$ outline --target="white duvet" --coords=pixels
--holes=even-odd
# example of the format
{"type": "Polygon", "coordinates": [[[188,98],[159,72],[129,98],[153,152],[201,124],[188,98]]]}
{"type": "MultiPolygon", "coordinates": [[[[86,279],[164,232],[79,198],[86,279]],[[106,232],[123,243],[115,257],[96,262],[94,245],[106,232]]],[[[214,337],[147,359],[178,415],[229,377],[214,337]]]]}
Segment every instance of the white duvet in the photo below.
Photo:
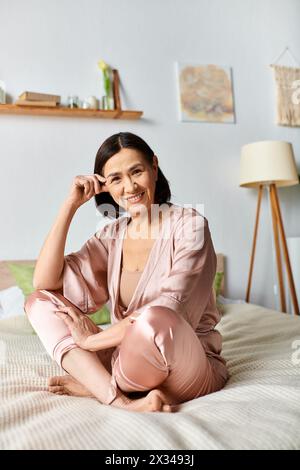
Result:
{"type": "Polygon", "coordinates": [[[47,390],[47,380],[50,375],[62,374],[62,370],[49,358],[24,316],[0,320],[0,449],[217,449],[300,449],[300,318],[294,317],[251,304],[228,304],[223,307],[225,312],[219,327],[223,335],[223,354],[227,361],[231,377],[223,390],[185,403],[179,413],[137,413],[102,405],[94,399],[52,395],[47,390]]]}

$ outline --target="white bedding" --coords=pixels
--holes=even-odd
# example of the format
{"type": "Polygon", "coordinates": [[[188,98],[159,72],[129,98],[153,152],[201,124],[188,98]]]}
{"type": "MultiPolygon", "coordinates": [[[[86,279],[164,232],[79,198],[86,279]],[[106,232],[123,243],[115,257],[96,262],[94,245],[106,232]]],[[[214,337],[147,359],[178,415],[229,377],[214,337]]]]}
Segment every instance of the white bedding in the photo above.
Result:
{"type": "Polygon", "coordinates": [[[52,395],[47,390],[47,380],[49,376],[62,373],[61,369],[48,357],[37,336],[33,334],[25,316],[0,320],[0,366],[1,374],[0,397],[0,449],[207,449],[300,449],[300,355],[292,346],[300,348],[300,319],[251,304],[228,304],[223,306],[225,313],[218,327],[223,335],[223,354],[227,361],[231,377],[224,390],[185,403],[178,413],[135,413],[102,405],[94,399],[52,395]]]}

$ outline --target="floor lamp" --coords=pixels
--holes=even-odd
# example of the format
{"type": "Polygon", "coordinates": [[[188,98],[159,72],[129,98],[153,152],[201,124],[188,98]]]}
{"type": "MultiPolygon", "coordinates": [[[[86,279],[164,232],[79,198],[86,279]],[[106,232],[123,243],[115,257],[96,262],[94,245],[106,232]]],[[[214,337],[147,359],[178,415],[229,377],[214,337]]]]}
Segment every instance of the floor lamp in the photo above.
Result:
{"type": "Polygon", "coordinates": [[[242,147],[241,157],[240,180],[240,187],[258,188],[258,195],[256,215],[248,280],[247,291],[245,300],[249,303],[254,260],[261,202],[264,186],[269,190],[273,230],[274,242],[276,254],[277,270],[279,285],[281,308],[281,312],[286,312],[286,303],[282,267],[280,241],[281,241],[284,259],[287,271],[288,282],[295,315],[299,315],[299,308],[289,256],[277,190],[277,187],[289,186],[299,184],[299,180],[294,156],[292,144],[280,141],[263,141],[249,144],[242,147]]]}

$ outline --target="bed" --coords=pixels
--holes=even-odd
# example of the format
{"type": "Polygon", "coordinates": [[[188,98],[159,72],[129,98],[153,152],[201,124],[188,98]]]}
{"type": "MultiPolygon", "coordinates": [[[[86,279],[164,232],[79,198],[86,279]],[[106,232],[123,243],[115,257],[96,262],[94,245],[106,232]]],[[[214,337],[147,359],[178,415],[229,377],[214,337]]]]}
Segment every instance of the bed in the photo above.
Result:
{"type": "MultiPolygon", "coordinates": [[[[222,307],[223,315],[218,327],[223,336],[223,355],[227,361],[230,374],[230,379],[223,390],[185,403],[177,413],[137,413],[102,405],[94,399],[52,395],[47,390],[47,380],[50,376],[64,373],[48,356],[24,315],[13,316],[0,320],[0,367],[1,373],[0,396],[0,449],[103,449],[122,450],[145,449],[149,450],[216,449],[300,449],[300,318],[281,313],[255,304],[226,302],[222,307]]],[[[2,289],[4,284],[4,272],[2,268],[2,289]]],[[[223,258],[218,256],[218,264],[223,263],[223,258]]]]}

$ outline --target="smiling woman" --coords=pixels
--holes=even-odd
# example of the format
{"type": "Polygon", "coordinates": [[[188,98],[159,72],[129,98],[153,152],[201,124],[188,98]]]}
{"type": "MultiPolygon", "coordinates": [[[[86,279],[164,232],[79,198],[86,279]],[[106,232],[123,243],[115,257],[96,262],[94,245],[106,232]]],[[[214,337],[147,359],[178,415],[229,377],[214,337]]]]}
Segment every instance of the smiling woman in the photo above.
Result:
{"type": "Polygon", "coordinates": [[[156,156],[153,157],[153,162],[152,166],[145,161],[143,156],[137,151],[133,149],[123,148],[115,155],[110,158],[105,164],[102,171],[103,175],[106,179],[106,185],[112,198],[117,204],[130,213],[134,219],[137,203],[142,203],[146,212],[151,213],[151,208],[155,200],[155,189],[157,178],[158,161],[156,156]],[[117,167],[118,171],[114,171],[117,167]]]}
{"type": "Polygon", "coordinates": [[[113,209],[112,214],[117,218],[125,211],[130,210],[131,205],[141,202],[149,211],[151,204],[162,204],[170,201],[171,195],[169,184],[159,166],[157,157],[147,143],[140,136],[127,132],[115,134],[104,141],[97,152],[94,169],[94,173],[105,177],[109,192],[105,192],[95,195],[96,206],[102,215],[106,215],[110,205],[113,209]],[[141,195],[140,199],[135,199],[135,197],[141,195]]]}
{"type": "Polygon", "coordinates": [[[143,139],[131,133],[120,133],[109,137],[98,150],[93,175],[79,175],[74,180],[69,197],[65,202],[38,258],[35,275],[35,286],[38,290],[29,296],[25,305],[25,312],[48,352],[70,375],[53,377],[49,381],[49,390],[54,393],[96,397],[102,403],[137,411],[174,411],[169,407],[221,389],[228,379],[226,362],[221,355],[222,337],[215,327],[222,316],[216,305],[213,287],[217,260],[211,237],[207,219],[194,209],[177,206],[169,201],[171,195],[168,182],[159,167],[157,157],[143,139]],[[78,207],[95,197],[98,210],[103,214],[110,204],[115,220],[106,224],[84,244],[80,251],[64,256],[66,238],[71,221],[78,207]],[[111,304],[111,326],[98,332],[86,317],[104,305],[109,299],[111,304]],[[128,393],[144,392],[144,397],[133,399],[128,393]],[[130,216],[120,217],[122,211],[130,216]]]}

